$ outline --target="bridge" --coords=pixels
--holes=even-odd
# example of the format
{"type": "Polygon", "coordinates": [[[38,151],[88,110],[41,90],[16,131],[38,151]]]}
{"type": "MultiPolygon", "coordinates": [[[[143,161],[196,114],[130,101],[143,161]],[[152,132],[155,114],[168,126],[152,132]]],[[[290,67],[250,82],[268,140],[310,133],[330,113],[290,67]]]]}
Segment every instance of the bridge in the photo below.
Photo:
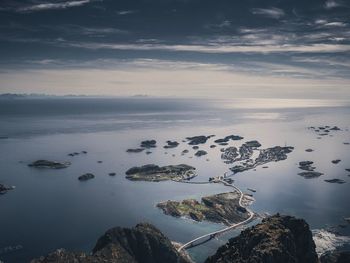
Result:
{"type": "Polygon", "coordinates": [[[223,180],[218,180],[226,186],[232,187],[239,192],[240,196],[239,200],[239,204],[241,207],[245,207],[249,215],[250,216],[246,219],[238,223],[233,224],[223,229],[212,232],[198,237],[194,239],[189,241],[178,248],[178,252],[182,251],[181,250],[196,246],[204,243],[219,235],[232,230],[236,228],[249,222],[254,216],[254,212],[247,208],[242,204],[242,202],[244,195],[242,191],[239,188],[232,184],[230,184],[223,180]],[[199,241],[201,240],[203,241],[195,245],[195,243],[199,241]]]}

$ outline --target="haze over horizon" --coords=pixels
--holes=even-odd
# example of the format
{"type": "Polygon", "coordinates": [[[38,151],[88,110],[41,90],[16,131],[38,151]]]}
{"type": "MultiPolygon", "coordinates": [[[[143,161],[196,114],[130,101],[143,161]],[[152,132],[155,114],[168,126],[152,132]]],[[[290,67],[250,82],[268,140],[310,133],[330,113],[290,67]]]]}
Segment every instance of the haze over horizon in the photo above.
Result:
{"type": "Polygon", "coordinates": [[[318,0],[304,1],[280,0],[250,1],[208,0],[136,0],[132,1],[92,0],[29,0],[23,1],[5,0],[0,3],[0,93],[41,93],[61,95],[68,94],[129,96],[137,94],[157,96],[204,97],[226,98],[230,97],[330,99],[350,99],[350,25],[348,20],[350,16],[350,2],[338,0],[318,0]]]}

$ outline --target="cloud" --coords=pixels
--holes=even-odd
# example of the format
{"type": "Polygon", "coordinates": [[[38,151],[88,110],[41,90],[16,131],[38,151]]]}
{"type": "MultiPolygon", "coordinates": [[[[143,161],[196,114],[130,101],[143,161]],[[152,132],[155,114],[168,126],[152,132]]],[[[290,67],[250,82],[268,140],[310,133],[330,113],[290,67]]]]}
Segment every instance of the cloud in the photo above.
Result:
{"type": "Polygon", "coordinates": [[[317,19],[316,21],[315,19],[315,24],[320,26],[331,27],[346,27],[348,24],[344,22],[330,22],[324,19],[317,19]]]}
{"type": "Polygon", "coordinates": [[[126,15],[132,14],[137,12],[137,10],[119,10],[121,11],[117,11],[117,14],[121,16],[126,15]]]}
{"type": "Polygon", "coordinates": [[[132,50],[151,51],[158,50],[188,52],[213,53],[213,54],[228,53],[260,53],[264,54],[271,53],[284,53],[288,52],[301,53],[325,53],[350,52],[350,45],[332,44],[321,44],[299,45],[286,45],[288,44],[280,45],[176,45],[154,44],[115,44],[105,43],[83,42],[63,42],[61,43],[55,43],[64,47],[69,47],[82,48],[94,50],[104,49],[115,50],[132,50]]]}
{"type": "Polygon", "coordinates": [[[346,27],[347,25],[346,23],[342,22],[331,22],[324,24],[324,26],[331,27],[346,27]]]}
{"type": "Polygon", "coordinates": [[[331,9],[342,6],[341,4],[334,0],[327,0],[324,5],[325,8],[327,9],[331,9]]]}
{"type": "Polygon", "coordinates": [[[62,9],[66,9],[68,8],[82,6],[94,1],[95,0],[76,0],[74,1],[67,1],[55,3],[44,3],[31,5],[20,7],[15,10],[16,12],[25,13],[36,12],[48,10],[62,9]]]}
{"type": "Polygon", "coordinates": [[[278,19],[284,16],[285,14],[285,12],[281,9],[273,7],[269,8],[253,8],[251,11],[252,13],[256,15],[260,15],[271,18],[276,19],[278,19]]]}

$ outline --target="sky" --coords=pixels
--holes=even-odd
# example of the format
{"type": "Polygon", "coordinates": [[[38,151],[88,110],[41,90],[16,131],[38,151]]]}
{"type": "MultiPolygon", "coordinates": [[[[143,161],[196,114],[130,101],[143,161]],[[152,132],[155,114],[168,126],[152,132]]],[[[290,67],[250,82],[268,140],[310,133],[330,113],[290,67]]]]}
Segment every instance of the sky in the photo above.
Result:
{"type": "Polygon", "coordinates": [[[350,99],[350,0],[154,0],[0,0],[0,93],[40,93],[61,95],[70,94],[123,96],[137,95],[189,97],[244,98],[350,99]]]}

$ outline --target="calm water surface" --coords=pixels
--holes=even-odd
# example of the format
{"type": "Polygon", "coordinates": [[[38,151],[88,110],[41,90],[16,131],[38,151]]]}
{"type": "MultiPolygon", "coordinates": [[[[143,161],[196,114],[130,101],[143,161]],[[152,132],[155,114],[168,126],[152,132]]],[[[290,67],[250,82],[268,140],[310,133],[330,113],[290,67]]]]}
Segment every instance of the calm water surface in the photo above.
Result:
{"type": "MultiPolygon", "coordinates": [[[[142,221],[152,222],[172,240],[183,242],[224,226],[205,222],[198,223],[185,219],[168,217],[155,207],[156,203],[169,199],[180,200],[224,192],[231,190],[221,185],[194,185],[169,182],[152,183],[148,182],[131,182],[124,178],[125,171],[132,166],[153,163],[160,165],[185,163],[196,167],[199,174],[197,180],[206,180],[210,177],[224,173],[230,166],[220,161],[220,147],[209,149],[212,140],[199,148],[210,152],[207,156],[199,158],[192,157],[195,151],[183,142],[178,148],[165,150],[161,146],[169,139],[181,142],[187,136],[214,134],[218,137],[234,134],[244,136],[245,140],[229,143],[238,147],[243,141],[256,139],[261,142],[263,148],[288,145],[296,147],[286,161],[268,164],[268,169],[258,168],[254,171],[249,171],[233,176],[240,189],[253,188],[258,191],[254,194],[256,201],[252,206],[253,211],[273,214],[277,212],[304,217],[313,229],[344,223],[343,217],[350,217],[350,178],[345,170],[350,167],[350,145],[343,144],[350,141],[350,109],[345,102],[301,101],[294,105],[293,101],[249,100],[214,101],[162,99],[88,99],[5,100],[0,101],[0,136],[9,138],[0,140],[0,183],[16,186],[16,189],[0,197],[0,258],[5,262],[27,262],[32,258],[62,247],[72,250],[91,250],[98,237],[109,228],[115,226],[131,227],[142,221]],[[27,164],[38,159],[44,159],[73,162],[69,168],[60,170],[38,169],[28,168],[27,164]],[[297,175],[299,171],[297,163],[304,160],[314,161],[318,171],[325,173],[320,178],[307,180],[297,175]],[[126,149],[136,147],[145,139],[156,139],[159,146],[150,153],[126,154],[126,149]],[[319,140],[307,126],[336,125],[343,129],[319,140]],[[87,182],[79,182],[76,177],[87,172],[95,173],[95,179],[87,182]],[[348,182],[342,185],[325,183],[323,179],[338,178],[348,182]],[[1,248],[18,245],[23,246],[21,250],[5,253],[1,248]],[[66,154],[87,150],[89,154],[70,157],[66,154]],[[179,155],[186,148],[191,152],[184,156],[179,155]],[[338,165],[330,163],[335,159],[342,159],[338,165]],[[116,172],[117,176],[109,177],[108,172],[116,172]],[[308,148],[315,149],[311,154],[304,151],[308,148]]],[[[201,262],[229,238],[237,234],[238,230],[230,233],[221,238],[189,251],[197,262],[201,262]]],[[[342,234],[350,235],[347,228],[341,230],[342,234]]]]}

